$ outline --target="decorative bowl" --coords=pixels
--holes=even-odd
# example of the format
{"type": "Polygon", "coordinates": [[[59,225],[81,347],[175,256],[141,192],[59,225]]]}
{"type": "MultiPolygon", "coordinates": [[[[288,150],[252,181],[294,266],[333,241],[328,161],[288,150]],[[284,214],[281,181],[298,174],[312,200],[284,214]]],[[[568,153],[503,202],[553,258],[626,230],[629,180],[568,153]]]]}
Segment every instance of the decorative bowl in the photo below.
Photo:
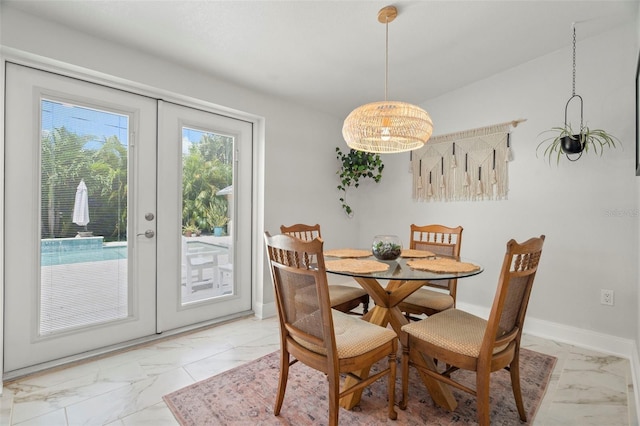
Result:
{"type": "Polygon", "coordinates": [[[372,245],[372,253],[378,260],[395,260],[400,256],[402,249],[402,243],[399,237],[394,235],[378,235],[374,237],[372,245]]]}

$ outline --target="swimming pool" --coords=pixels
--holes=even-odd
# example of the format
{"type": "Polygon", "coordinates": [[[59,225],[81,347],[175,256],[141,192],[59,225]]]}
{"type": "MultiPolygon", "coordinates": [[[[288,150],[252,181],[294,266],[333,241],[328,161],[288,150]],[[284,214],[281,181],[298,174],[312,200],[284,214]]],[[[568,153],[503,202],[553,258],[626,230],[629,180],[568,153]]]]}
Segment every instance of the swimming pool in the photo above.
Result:
{"type": "MultiPolygon", "coordinates": [[[[103,237],[91,237],[87,238],[73,238],[41,239],[41,266],[51,266],[67,264],[125,259],[127,258],[127,247],[126,242],[114,243],[103,243],[103,237]]],[[[214,249],[220,251],[228,252],[228,247],[221,245],[207,243],[199,241],[188,242],[189,248],[196,248],[203,249],[207,251],[214,249]]]]}
{"type": "Polygon", "coordinates": [[[101,236],[100,238],[90,239],[79,238],[77,239],[52,239],[42,240],[41,245],[41,266],[49,266],[90,262],[125,259],[127,258],[127,244],[107,245],[103,244],[101,236]]]}

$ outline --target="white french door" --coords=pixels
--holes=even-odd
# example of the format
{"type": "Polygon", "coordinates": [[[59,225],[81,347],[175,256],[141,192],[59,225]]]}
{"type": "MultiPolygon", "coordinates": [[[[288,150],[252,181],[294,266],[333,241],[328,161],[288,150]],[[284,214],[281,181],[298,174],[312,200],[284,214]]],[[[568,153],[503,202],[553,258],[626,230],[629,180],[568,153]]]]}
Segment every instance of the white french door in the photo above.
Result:
{"type": "Polygon", "coordinates": [[[159,332],[251,310],[251,202],[252,162],[252,123],[168,102],[159,101],[158,180],[158,245],[163,248],[158,253],[159,274],[158,279],[158,331],[159,332]]]}
{"type": "Polygon", "coordinates": [[[5,289],[4,372],[9,372],[153,334],[156,330],[156,220],[156,100],[22,66],[8,63],[6,71],[5,230],[5,289]],[[85,196],[88,218],[80,218],[86,210],[75,208],[83,185],[87,188],[85,196]]]}
{"type": "Polygon", "coordinates": [[[4,251],[5,289],[4,374],[24,369],[37,369],[60,360],[178,328],[251,311],[251,241],[252,123],[174,104],[8,62],[6,70],[5,208],[4,251]],[[193,227],[195,236],[186,236],[193,227]]]}

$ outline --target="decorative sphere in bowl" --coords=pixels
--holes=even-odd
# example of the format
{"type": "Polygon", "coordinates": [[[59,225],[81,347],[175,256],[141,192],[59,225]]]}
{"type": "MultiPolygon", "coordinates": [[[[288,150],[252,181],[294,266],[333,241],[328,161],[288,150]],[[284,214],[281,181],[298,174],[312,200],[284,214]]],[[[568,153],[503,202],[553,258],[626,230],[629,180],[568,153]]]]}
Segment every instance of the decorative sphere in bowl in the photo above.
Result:
{"type": "Polygon", "coordinates": [[[398,236],[390,235],[379,235],[374,238],[372,245],[372,253],[378,260],[395,260],[400,256],[402,249],[402,244],[400,239],[398,236]]]}

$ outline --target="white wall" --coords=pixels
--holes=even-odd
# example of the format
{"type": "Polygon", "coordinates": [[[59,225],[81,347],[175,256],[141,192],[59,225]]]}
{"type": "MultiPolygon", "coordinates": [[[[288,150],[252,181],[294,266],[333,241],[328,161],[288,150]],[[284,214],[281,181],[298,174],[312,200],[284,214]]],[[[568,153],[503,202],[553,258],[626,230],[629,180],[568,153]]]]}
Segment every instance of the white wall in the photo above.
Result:
{"type": "Polygon", "coordinates": [[[385,155],[386,170],[380,188],[360,198],[357,209],[376,213],[360,216],[359,238],[364,245],[375,233],[388,232],[400,235],[406,244],[409,236],[408,225],[434,223],[464,227],[462,255],[479,262],[487,268],[480,276],[458,282],[458,295],[460,302],[488,307],[492,301],[506,243],[511,237],[519,241],[542,234],[547,236],[540,266],[530,305],[529,317],[635,341],[638,336],[638,178],[634,177],[635,159],[635,71],[638,49],[636,26],[630,25],[596,38],[581,40],[578,26],[576,91],[584,98],[585,119],[590,127],[606,129],[622,141],[623,148],[608,151],[601,157],[586,155],[576,163],[562,162],[559,167],[535,156],[540,132],[563,123],[565,103],[571,95],[571,49],[569,37],[566,49],[556,52],[427,102],[424,107],[431,114],[437,135],[523,118],[528,119],[512,131],[512,143],[516,160],[509,165],[510,191],[507,201],[463,202],[416,202],[411,200],[411,176],[408,172],[408,155],[385,155]],[[615,306],[602,306],[599,301],[601,288],[615,290],[615,306]]]}

